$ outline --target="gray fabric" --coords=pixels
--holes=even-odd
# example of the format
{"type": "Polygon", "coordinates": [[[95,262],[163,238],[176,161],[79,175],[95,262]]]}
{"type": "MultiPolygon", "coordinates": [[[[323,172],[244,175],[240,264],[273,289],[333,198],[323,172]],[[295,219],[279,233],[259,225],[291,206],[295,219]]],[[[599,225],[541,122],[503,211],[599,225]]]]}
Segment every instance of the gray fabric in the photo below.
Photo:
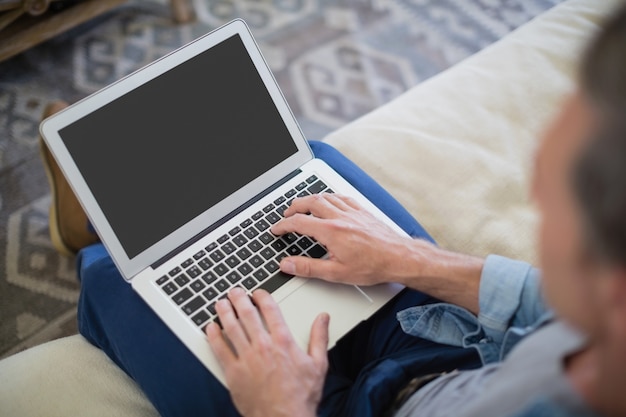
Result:
{"type": "Polygon", "coordinates": [[[567,380],[562,364],[565,357],[583,346],[584,340],[580,335],[562,322],[553,322],[538,330],[520,342],[503,362],[485,366],[477,370],[456,372],[441,377],[416,392],[396,414],[396,417],[439,416],[487,417],[492,416],[501,417],[518,413],[530,406],[540,397],[560,402],[567,401],[563,406],[573,411],[587,412],[586,408],[567,380]]]}

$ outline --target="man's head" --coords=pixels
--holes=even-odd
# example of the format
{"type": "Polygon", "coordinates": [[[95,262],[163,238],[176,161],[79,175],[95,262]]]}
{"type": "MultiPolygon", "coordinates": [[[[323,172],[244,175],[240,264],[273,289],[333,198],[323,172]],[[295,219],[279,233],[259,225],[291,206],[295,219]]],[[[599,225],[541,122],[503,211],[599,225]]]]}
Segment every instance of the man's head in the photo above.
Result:
{"type": "Polygon", "coordinates": [[[562,317],[587,332],[596,342],[620,336],[626,348],[626,7],[622,7],[606,25],[589,47],[582,64],[580,88],[568,99],[561,114],[547,132],[538,153],[534,184],[534,194],[542,215],[540,238],[541,261],[544,272],[544,289],[548,301],[562,317]]]}

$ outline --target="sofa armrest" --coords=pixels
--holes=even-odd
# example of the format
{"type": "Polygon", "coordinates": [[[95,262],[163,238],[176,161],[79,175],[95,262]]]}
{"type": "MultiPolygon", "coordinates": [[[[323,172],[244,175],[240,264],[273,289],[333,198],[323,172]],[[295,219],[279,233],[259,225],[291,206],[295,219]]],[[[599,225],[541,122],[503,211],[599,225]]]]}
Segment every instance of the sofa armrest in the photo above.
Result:
{"type": "Polygon", "coordinates": [[[5,359],[0,362],[0,416],[117,416],[158,417],[157,412],[134,381],[130,378],[100,350],[92,345],[80,335],[75,335],[34,347],[5,359]]]}

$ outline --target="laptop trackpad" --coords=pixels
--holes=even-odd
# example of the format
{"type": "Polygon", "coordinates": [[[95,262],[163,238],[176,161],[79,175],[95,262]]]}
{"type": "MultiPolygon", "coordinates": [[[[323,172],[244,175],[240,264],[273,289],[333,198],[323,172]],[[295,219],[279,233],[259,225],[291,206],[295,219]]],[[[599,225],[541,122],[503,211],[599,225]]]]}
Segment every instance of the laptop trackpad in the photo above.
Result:
{"type": "Polygon", "coordinates": [[[363,320],[369,316],[369,311],[372,307],[372,301],[358,289],[352,285],[330,283],[316,279],[310,279],[302,286],[279,302],[286,321],[296,340],[305,350],[308,345],[311,327],[316,317],[322,312],[326,312],[330,315],[329,348],[333,346],[337,340],[363,320]]]}

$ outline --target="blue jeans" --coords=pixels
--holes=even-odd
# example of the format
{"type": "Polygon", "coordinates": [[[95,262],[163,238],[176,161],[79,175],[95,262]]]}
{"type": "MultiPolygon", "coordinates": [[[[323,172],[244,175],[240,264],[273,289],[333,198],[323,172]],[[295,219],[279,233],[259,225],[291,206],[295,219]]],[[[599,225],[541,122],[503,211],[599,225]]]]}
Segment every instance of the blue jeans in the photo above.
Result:
{"type": "MultiPolygon", "coordinates": [[[[122,278],[103,246],[96,244],[82,250],[78,258],[79,278],[82,284],[78,315],[80,333],[93,344],[101,349],[122,369],[137,382],[162,416],[234,416],[238,415],[226,390],[176,337],[122,278]]],[[[320,416],[376,416],[384,412],[400,389],[414,376],[435,372],[479,366],[479,358],[473,350],[436,344],[403,333],[395,317],[396,313],[405,308],[435,301],[424,294],[411,290],[405,290],[388,304],[341,339],[329,352],[329,369],[319,410],[320,416]]],[[[354,164],[329,145],[318,142],[310,142],[314,153],[337,171],[413,237],[432,240],[427,233],[397,201],[354,164]]]]}

